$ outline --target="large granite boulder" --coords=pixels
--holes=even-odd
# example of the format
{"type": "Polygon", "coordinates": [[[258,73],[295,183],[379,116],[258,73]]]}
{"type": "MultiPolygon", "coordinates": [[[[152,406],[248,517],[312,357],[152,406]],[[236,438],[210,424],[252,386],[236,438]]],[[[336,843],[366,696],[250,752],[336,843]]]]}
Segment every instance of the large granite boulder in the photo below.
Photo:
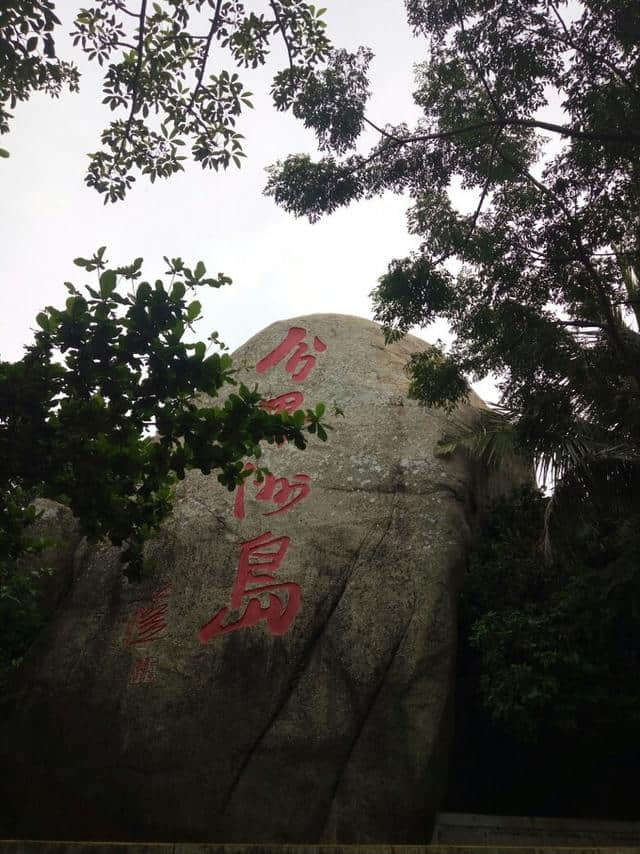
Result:
{"type": "Polygon", "coordinates": [[[68,507],[47,499],[37,499],[34,503],[37,514],[36,520],[30,528],[30,536],[37,542],[43,541],[46,545],[38,554],[25,557],[20,560],[21,571],[27,573],[44,569],[36,584],[36,602],[39,613],[46,619],[51,615],[67,592],[73,580],[74,557],[83,539],[79,524],[68,507]]]}
{"type": "Polygon", "coordinates": [[[304,454],[288,446],[268,449],[264,458],[273,475],[260,484],[251,479],[233,495],[211,478],[192,474],[180,485],[175,512],[148,550],[153,573],[142,583],[129,583],[122,574],[115,549],[100,546],[82,555],[71,589],[31,653],[13,715],[1,732],[3,836],[63,838],[302,842],[427,842],[446,779],[454,668],[456,580],[466,557],[476,482],[463,460],[442,461],[433,452],[447,420],[441,411],[426,410],[407,400],[404,366],[410,354],[428,346],[412,336],[385,348],[380,327],[366,320],[342,315],[316,315],[272,324],[234,354],[241,381],[258,384],[272,410],[335,402],[344,410],[326,444],[313,440],[304,454]]]}

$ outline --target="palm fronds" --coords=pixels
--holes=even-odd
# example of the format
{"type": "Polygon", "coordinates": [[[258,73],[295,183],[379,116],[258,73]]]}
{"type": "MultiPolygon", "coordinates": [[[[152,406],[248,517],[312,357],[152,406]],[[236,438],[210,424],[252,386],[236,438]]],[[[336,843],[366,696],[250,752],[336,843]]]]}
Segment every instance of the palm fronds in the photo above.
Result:
{"type": "Polygon", "coordinates": [[[498,468],[508,459],[522,454],[523,450],[518,440],[516,426],[518,417],[505,408],[495,406],[479,412],[473,422],[467,423],[458,419],[451,418],[451,429],[447,431],[438,443],[436,452],[438,456],[447,457],[458,451],[464,452],[471,458],[478,461],[488,469],[498,468]]]}
{"type": "Polygon", "coordinates": [[[553,436],[546,434],[544,444],[533,444],[522,435],[520,414],[502,407],[492,407],[478,413],[473,422],[452,421],[452,427],[438,443],[437,455],[447,457],[458,451],[463,453],[489,470],[498,468],[515,458],[532,460],[538,481],[550,494],[545,513],[542,540],[547,556],[552,553],[552,528],[561,529],[567,525],[595,526],[600,508],[622,511],[640,501],[640,448],[628,442],[615,442],[596,424],[586,418],[576,418],[569,433],[553,436]]]}

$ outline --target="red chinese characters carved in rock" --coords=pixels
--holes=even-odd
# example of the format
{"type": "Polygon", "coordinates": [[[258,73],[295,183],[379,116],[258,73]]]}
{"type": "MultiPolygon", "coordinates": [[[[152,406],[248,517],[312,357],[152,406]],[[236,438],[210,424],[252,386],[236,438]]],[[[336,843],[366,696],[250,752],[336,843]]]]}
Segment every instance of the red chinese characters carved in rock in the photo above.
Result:
{"type": "MultiPolygon", "coordinates": [[[[309,350],[309,346],[304,340],[307,333],[305,329],[300,327],[292,327],[283,341],[270,353],[259,361],[256,366],[257,373],[261,374],[278,364],[284,359],[288,357],[284,367],[286,372],[290,374],[292,380],[300,382],[305,380],[313,368],[316,362],[316,357],[309,350]]],[[[313,349],[317,352],[324,352],[328,346],[316,336],[313,340],[313,349]]]]}
{"type": "MultiPolygon", "coordinates": [[[[252,482],[255,486],[260,487],[255,496],[257,501],[268,502],[275,504],[277,508],[262,514],[268,516],[276,515],[287,512],[297,503],[307,498],[311,491],[310,476],[306,474],[294,474],[292,481],[285,477],[276,477],[272,474],[267,474],[261,484],[257,479],[252,482]]],[[[234,508],[234,516],[241,520],[245,518],[245,480],[236,489],[234,508]]],[[[246,472],[255,470],[255,466],[248,462],[244,467],[246,472]]]]}
{"type": "Polygon", "coordinates": [[[166,616],[169,605],[169,597],[172,585],[168,585],[152,593],[152,602],[151,606],[138,608],[128,621],[125,642],[126,646],[146,643],[165,637],[167,624],[166,616]]]}
{"type": "Polygon", "coordinates": [[[129,684],[136,685],[148,683],[156,682],[157,660],[152,657],[144,657],[134,661],[129,676],[129,684]]]}
{"type": "Polygon", "coordinates": [[[291,414],[302,407],[304,400],[303,392],[295,391],[290,391],[282,394],[268,400],[263,400],[260,404],[261,408],[274,414],[278,414],[285,412],[291,414]]]}
{"type": "Polygon", "coordinates": [[[301,586],[292,582],[278,582],[274,580],[275,573],[280,567],[290,543],[290,536],[275,537],[268,531],[242,544],[236,579],[231,593],[230,606],[221,608],[210,621],[201,628],[198,635],[202,644],[212,639],[265,621],[267,630],[271,635],[278,636],[285,634],[292,625],[301,605],[301,586]],[[244,610],[238,619],[229,623],[225,622],[231,610],[241,610],[244,605],[244,610]]]}
{"type": "MultiPolygon", "coordinates": [[[[276,636],[285,634],[292,625],[300,608],[302,598],[300,585],[292,582],[275,582],[275,576],[290,544],[290,536],[274,537],[269,531],[242,544],[236,578],[231,594],[230,605],[222,607],[198,632],[201,644],[223,635],[264,622],[269,633],[276,636]],[[231,611],[242,612],[238,618],[227,623],[231,611]]],[[[286,336],[272,351],[257,362],[256,372],[262,374],[285,360],[284,368],[294,382],[304,382],[316,364],[316,357],[306,341],[307,329],[291,326],[286,336]]],[[[294,506],[307,498],[311,490],[309,474],[295,474],[292,480],[268,474],[263,482],[253,481],[258,490],[255,496],[256,500],[270,503],[276,506],[263,514],[269,516],[287,512],[294,506]]],[[[285,412],[291,414],[302,407],[304,400],[302,391],[288,391],[261,402],[262,408],[276,415],[285,412]]],[[[242,520],[245,516],[245,482],[237,488],[234,506],[234,516],[242,520]]],[[[328,346],[315,335],[311,346],[315,353],[323,353],[328,346]]],[[[247,463],[245,470],[252,471],[256,467],[247,463]]]]}

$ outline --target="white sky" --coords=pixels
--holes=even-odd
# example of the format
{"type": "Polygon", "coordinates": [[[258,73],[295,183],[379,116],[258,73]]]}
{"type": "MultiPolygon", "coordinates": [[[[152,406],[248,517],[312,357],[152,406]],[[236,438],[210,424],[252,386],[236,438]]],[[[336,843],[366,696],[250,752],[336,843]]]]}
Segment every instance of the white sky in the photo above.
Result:
{"type": "MultiPolygon", "coordinates": [[[[269,323],[292,316],[320,312],[346,313],[372,318],[369,294],[391,258],[404,256],[418,244],[407,232],[405,216],[408,200],[392,195],[352,205],[313,225],[291,217],[262,195],[266,166],[294,152],[315,152],[314,137],[289,115],[275,112],[268,95],[271,76],[286,63],[281,49],[276,50],[266,71],[239,72],[244,83],[254,94],[255,109],[246,113],[237,129],[246,136],[243,167],[218,174],[187,163],[185,173],[152,184],[140,177],[123,202],[104,206],[101,197],[83,184],[88,152],[98,148],[99,135],[112,113],[101,105],[100,70],[58,38],[58,55],[76,60],[82,72],[81,93],[52,100],[41,94],[16,108],[11,132],[0,139],[12,156],[0,162],[2,193],[0,197],[0,359],[15,361],[31,338],[35,315],[46,305],[62,305],[68,295],[62,282],[93,283],[90,276],[72,263],[75,256],[88,257],[99,245],[107,245],[109,261],[119,265],[144,257],[144,278],[152,280],[164,274],[163,255],[180,256],[188,263],[202,259],[210,272],[222,271],[234,280],[230,288],[199,291],[204,317],[196,329],[201,340],[215,329],[232,350],[269,323]]],[[[378,124],[415,121],[418,112],[412,101],[414,63],[425,59],[426,43],[411,36],[401,0],[327,0],[329,33],[335,45],[352,49],[363,43],[376,54],[371,67],[372,96],[366,114],[378,124]]],[[[59,0],[57,11],[67,33],[78,3],[59,0]]],[[[495,386],[488,380],[474,386],[483,398],[496,401],[495,386]]],[[[431,341],[445,336],[442,327],[415,333],[431,341]]],[[[218,69],[215,55],[209,60],[208,73],[218,69]]],[[[372,132],[364,143],[376,142],[372,132]]]]}

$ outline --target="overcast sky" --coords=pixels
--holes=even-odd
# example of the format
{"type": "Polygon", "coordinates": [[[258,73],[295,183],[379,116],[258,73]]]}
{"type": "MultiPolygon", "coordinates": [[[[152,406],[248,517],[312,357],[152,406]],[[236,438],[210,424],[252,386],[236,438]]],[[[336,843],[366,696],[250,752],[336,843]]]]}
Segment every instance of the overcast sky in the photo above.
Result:
{"type": "MultiPolygon", "coordinates": [[[[23,346],[31,341],[35,315],[47,304],[62,305],[66,298],[65,279],[79,285],[92,279],[72,264],[74,257],[90,255],[99,245],[108,245],[107,258],[118,266],[143,256],[145,279],[163,275],[162,255],[180,256],[189,263],[202,259],[210,272],[222,271],[234,280],[230,288],[200,291],[204,317],[197,330],[203,340],[215,328],[232,350],[272,321],[303,314],[333,312],[372,317],[369,294],[391,258],[404,256],[418,244],[406,231],[407,199],[389,195],[342,210],[316,224],[294,219],[262,195],[266,166],[294,152],[315,152],[314,137],[289,115],[277,113],[270,105],[269,84],[274,71],[285,65],[281,50],[276,50],[267,69],[240,75],[254,95],[255,108],[240,119],[247,157],[241,168],[217,174],[188,164],[185,173],[152,184],[140,177],[124,201],[104,206],[98,193],[85,187],[86,153],[98,148],[99,133],[112,115],[101,106],[100,67],[87,64],[60,38],[59,55],[77,60],[82,72],[81,94],[64,94],[58,101],[39,94],[16,108],[12,131],[0,140],[12,157],[0,161],[1,198],[0,288],[1,359],[20,359],[23,346]]],[[[411,36],[401,0],[327,0],[329,33],[335,45],[353,49],[363,43],[376,54],[371,67],[372,97],[366,114],[378,124],[414,121],[418,114],[412,100],[414,63],[425,59],[425,42],[411,36]]],[[[69,31],[75,3],[63,0],[57,4],[65,33],[69,31]]],[[[490,382],[475,387],[488,400],[497,395],[490,382]]],[[[415,333],[434,341],[443,329],[415,333]]],[[[371,145],[377,138],[372,132],[363,142],[371,145]]],[[[207,71],[219,69],[213,56],[207,71]]]]}

